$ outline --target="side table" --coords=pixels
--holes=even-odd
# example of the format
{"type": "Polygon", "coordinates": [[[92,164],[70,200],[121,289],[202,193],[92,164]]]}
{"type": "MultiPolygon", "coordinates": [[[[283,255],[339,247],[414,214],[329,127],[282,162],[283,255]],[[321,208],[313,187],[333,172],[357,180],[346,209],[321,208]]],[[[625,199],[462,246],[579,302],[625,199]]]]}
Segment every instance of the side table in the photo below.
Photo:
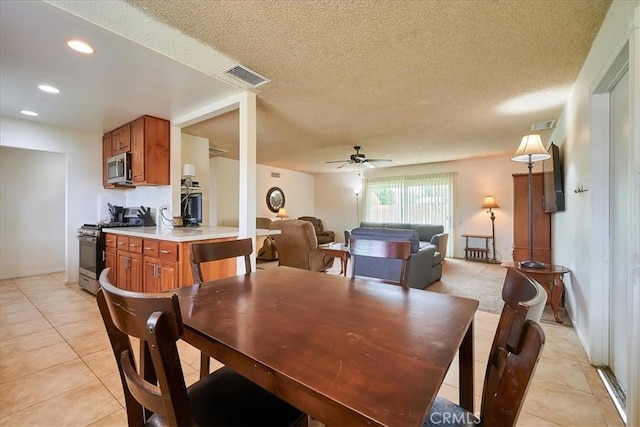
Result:
{"type": "Polygon", "coordinates": [[[348,245],[341,243],[330,243],[326,245],[321,245],[322,252],[321,261],[324,266],[326,256],[332,256],[340,259],[341,265],[341,270],[340,274],[346,277],[347,269],[347,265],[350,255],[348,245]]]}
{"type": "MultiPolygon", "coordinates": [[[[462,237],[465,237],[466,241],[465,246],[465,260],[478,261],[489,262],[489,240],[492,239],[492,235],[469,234],[462,234],[462,237]],[[485,247],[473,247],[469,245],[469,239],[484,239],[485,247]]],[[[495,253],[494,256],[495,259],[495,253]]]]}
{"type": "Polygon", "coordinates": [[[520,267],[519,262],[504,262],[500,265],[504,267],[514,268],[537,281],[543,286],[547,293],[548,298],[547,303],[551,305],[556,322],[563,323],[558,312],[562,305],[562,297],[564,289],[563,275],[571,271],[562,265],[545,264],[545,269],[536,269],[520,267]]]}

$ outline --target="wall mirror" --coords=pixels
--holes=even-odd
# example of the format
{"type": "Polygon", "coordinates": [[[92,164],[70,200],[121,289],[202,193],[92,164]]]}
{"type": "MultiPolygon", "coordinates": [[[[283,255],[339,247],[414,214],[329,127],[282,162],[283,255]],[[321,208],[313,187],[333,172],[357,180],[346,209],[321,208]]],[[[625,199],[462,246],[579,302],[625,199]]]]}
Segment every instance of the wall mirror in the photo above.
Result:
{"type": "Polygon", "coordinates": [[[278,213],[279,209],[284,207],[285,203],[285,197],[284,193],[279,187],[273,187],[268,190],[266,197],[266,202],[268,207],[271,212],[278,213]]]}

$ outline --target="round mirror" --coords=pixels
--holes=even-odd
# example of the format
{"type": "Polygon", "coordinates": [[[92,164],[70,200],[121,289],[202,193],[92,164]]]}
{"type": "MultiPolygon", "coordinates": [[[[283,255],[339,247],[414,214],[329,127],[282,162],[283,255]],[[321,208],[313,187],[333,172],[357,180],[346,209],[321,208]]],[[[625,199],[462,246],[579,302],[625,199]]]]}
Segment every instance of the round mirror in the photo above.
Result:
{"type": "Polygon", "coordinates": [[[284,207],[285,203],[285,197],[284,193],[279,187],[273,187],[268,190],[266,197],[266,202],[269,210],[275,213],[278,213],[279,209],[284,207]]]}

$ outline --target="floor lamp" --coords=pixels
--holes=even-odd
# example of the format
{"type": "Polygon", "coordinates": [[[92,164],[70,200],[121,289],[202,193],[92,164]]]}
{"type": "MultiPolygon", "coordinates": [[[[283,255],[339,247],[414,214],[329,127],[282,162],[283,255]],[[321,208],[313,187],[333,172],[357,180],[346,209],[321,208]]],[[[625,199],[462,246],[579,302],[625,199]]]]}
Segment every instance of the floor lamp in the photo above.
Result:
{"type": "Polygon", "coordinates": [[[532,170],[534,162],[541,161],[550,158],[550,156],[542,144],[540,136],[536,134],[532,134],[523,137],[520,145],[518,149],[511,158],[512,161],[521,162],[526,162],[528,167],[528,199],[529,225],[530,255],[529,260],[520,262],[520,266],[525,268],[540,269],[546,268],[545,264],[534,260],[534,232],[533,209],[533,183],[532,170]]]}
{"type": "Polygon", "coordinates": [[[356,188],[353,190],[356,197],[356,225],[359,226],[359,197],[360,189],[356,188]]]}
{"type": "Polygon", "coordinates": [[[487,213],[490,213],[490,217],[492,225],[492,258],[488,261],[492,263],[497,263],[496,255],[495,234],[495,225],[494,223],[495,219],[495,215],[491,209],[499,208],[493,196],[485,196],[483,201],[482,208],[484,209],[488,209],[487,213]]]}

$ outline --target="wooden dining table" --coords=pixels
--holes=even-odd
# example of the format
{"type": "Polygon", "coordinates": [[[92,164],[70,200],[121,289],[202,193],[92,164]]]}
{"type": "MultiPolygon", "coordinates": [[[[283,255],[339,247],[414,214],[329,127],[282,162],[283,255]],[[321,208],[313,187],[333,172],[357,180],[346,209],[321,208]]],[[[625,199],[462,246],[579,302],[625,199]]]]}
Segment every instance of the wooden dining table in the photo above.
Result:
{"type": "Polygon", "coordinates": [[[326,425],[366,425],[421,426],[451,364],[459,350],[460,405],[473,412],[473,319],[479,301],[360,279],[354,279],[286,267],[277,267],[182,288],[178,292],[184,326],[182,339],[326,425]]]}

